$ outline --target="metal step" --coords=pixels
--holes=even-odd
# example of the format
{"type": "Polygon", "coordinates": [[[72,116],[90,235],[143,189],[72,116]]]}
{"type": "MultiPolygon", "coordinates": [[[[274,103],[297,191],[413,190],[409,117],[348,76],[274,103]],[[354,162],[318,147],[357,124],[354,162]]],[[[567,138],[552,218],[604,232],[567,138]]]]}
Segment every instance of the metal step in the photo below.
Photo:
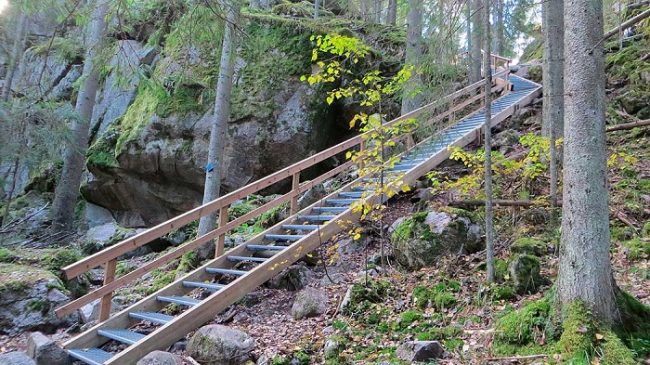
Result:
{"type": "Polygon", "coordinates": [[[265,237],[267,239],[277,241],[297,241],[306,236],[304,235],[291,235],[271,234],[266,234],[265,237]]]}
{"type": "Polygon", "coordinates": [[[350,205],[359,200],[350,198],[348,199],[328,199],[326,200],[327,202],[328,203],[336,205],[350,205]]]}
{"type": "Polygon", "coordinates": [[[248,272],[246,271],[232,269],[214,268],[206,268],[205,271],[210,274],[220,274],[225,275],[242,276],[244,275],[248,272]]]}
{"type": "Polygon", "coordinates": [[[301,215],[303,216],[298,216],[297,220],[315,221],[313,222],[320,221],[328,221],[332,220],[336,218],[336,216],[330,215],[301,215]]]}
{"type": "Polygon", "coordinates": [[[85,363],[89,365],[102,365],[111,358],[113,354],[105,351],[98,348],[87,348],[85,349],[68,349],[67,351],[70,356],[85,363]]]}
{"type": "Polygon", "coordinates": [[[254,257],[244,256],[227,256],[227,259],[232,262],[256,262],[260,263],[264,262],[269,259],[267,258],[254,257]]]}
{"type": "Polygon", "coordinates": [[[129,317],[136,319],[142,320],[157,324],[165,324],[173,320],[176,317],[156,312],[130,312],[129,317]]]}
{"type": "Polygon", "coordinates": [[[246,246],[248,250],[255,251],[280,251],[284,250],[288,246],[283,246],[263,245],[259,245],[249,244],[246,246]]]}
{"type": "Polygon", "coordinates": [[[349,209],[349,207],[331,206],[322,206],[320,207],[313,207],[312,210],[318,212],[324,212],[341,213],[349,209]]]}
{"type": "Polygon", "coordinates": [[[200,300],[198,300],[194,298],[183,296],[157,296],[157,300],[163,302],[181,305],[186,306],[194,306],[200,303],[200,300]]]}
{"type": "MultiPolygon", "coordinates": [[[[362,197],[364,193],[365,192],[358,191],[355,191],[351,192],[341,192],[337,194],[342,197],[352,198],[356,198],[358,199],[362,197]]],[[[366,195],[371,195],[369,194],[368,194],[366,195]]]]}
{"type": "Polygon", "coordinates": [[[319,229],[319,225],[309,225],[289,224],[284,224],[283,226],[282,224],[282,229],[288,230],[301,231],[308,231],[315,230],[319,229]]]}
{"type": "Polygon", "coordinates": [[[214,283],[196,282],[192,281],[183,281],[183,285],[184,287],[193,288],[202,288],[211,291],[217,291],[221,289],[226,286],[226,285],[214,283]]]}
{"type": "Polygon", "coordinates": [[[129,345],[131,345],[146,337],[146,335],[136,332],[125,329],[99,329],[97,331],[98,335],[129,345]]]}

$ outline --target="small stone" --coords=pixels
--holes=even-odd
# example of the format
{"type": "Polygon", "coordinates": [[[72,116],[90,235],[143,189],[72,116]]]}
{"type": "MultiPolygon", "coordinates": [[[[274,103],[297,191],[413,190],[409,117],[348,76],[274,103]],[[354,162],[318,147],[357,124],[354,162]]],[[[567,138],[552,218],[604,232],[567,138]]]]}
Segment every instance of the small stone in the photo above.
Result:
{"type": "Polygon", "coordinates": [[[39,332],[29,334],[26,353],[35,361],[37,365],[67,365],[72,363],[66,351],[61,348],[52,340],[50,338],[39,332]]]}
{"type": "Polygon", "coordinates": [[[11,352],[3,354],[0,354],[0,364],[5,365],[36,365],[36,363],[28,356],[24,352],[20,352],[16,351],[17,352],[11,352]]]}
{"type": "Polygon", "coordinates": [[[409,341],[399,346],[396,351],[396,354],[399,359],[406,361],[410,363],[421,361],[428,361],[440,358],[444,356],[445,351],[441,344],[437,341],[409,341]]]}
{"type": "Polygon", "coordinates": [[[340,304],[339,308],[339,312],[344,313],[346,313],[347,309],[348,308],[351,301],[353,288],[353,285],[350,285],[346,291],[346,292],[340,304]]]}
{"type": "Polygon", "coordinates": [[[324,277],[320,279],[319,285],[322,287],[327,287],[333,285],[339,284],[346,280],[346,276],[342,273],[329,273],[329,275],[322,276],[324,277]]]}
{"type": "Polygon", "coordinates": [[[196,331],[189,341],[187,347],[187,353],[196,360],[204,365],[237,365],[242,364],[249,360],[255,345],[254,340],[249,335],[242,331],[221,325],[207,325],[196,331]]]}
{"type": "Polygon", "coordinates": [[[326,292],[313,288],[307,288],[302,290],[297,294],[290,312],[295,319],[300,319],[318,316],[326,311],[328,298],[326,292]]]}
{"type": "Polygon", "coordinates": [[[339,347],[340,345],[338,341],[330,337],[325,342],[323,350],[323,354],[325,359],[335,358],[339,353],[339,347]]]}
{"type": "Polygon", "coordinates": [[[178,356],[174,354],[168,352],[160,351],[153,351],[138,361],[136,365],[182,365],[183,363],[182,359],[178,356]]]}

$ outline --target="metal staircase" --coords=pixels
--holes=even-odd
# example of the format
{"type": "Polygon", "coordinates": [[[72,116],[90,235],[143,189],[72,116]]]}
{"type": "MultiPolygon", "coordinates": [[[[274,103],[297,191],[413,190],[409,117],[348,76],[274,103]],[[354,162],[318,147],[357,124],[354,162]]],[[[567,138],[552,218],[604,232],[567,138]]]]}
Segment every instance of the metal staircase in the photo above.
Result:
{"type": "MultiPolygon", "coordinates": [[[[361,179],[357,179],[318,202],[298,212],[259,235],[219,256],[160,290],[102,322],[66,343],[65,347],[72,357],[92,365],[108,364],[131,365],[153,350],[166,348],[196,328],[212,320],[214,316],[320,245],[324,241],[343,229],[337,221],[344,220],[355,220],[357,215],[350,206],[361,199],[373,202],[378,199],[361,179]],[[149,329],[145,332],[137,329],[144,325],[149,329]],[[110,341],[113,352],[109,352],[106,346],[110,341]]],[[[388,174],[398,174],[404,183],[409,185],[449,157],[449,145],[464,146],[472,142],[481,131],[485,121],[482,107],[442,131],[415,144],[402,153],[400,162],[389,170],[388,174]]],[[[510,90],[492,102],[492,125],[496,125],[511,115],[519,107],[529,103],[541,93],[540,85],[516,76],[509,76],[510,90]]],[[[89,262],[84,268],[93,266],[89,262]]]]}

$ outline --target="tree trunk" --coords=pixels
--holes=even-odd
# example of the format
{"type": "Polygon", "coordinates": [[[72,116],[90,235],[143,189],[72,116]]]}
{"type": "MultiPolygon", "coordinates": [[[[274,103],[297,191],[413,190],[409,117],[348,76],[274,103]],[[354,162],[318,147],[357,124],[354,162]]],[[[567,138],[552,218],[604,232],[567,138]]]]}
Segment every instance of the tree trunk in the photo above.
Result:
{"type": "Polygon", "coordinates": [[[491,97],[492,79],[490,69],[491,65],[490,46],[490,13],[489,9],[490,5],[489,0],[483,0],[483,9],[481,12],[484,40],[483,44],[484,48],[483,63],[485,68],[484,77],[485,81],[484,92],[485,115],[484,138],[485,160],[485,198],[486,240],[487,282],[493,282],[495,277],[494,260],[494,228],[493,221],[494,217],[493,208],[493,204],[491,150],[491,97]]]}
{"type": "Polygon", "coordinates": [[[382,4],[382,0],[373,0],[373,15],[372,17],[375,23],[380,24],[381,22],[382,4]]]}
{"type": "Polygon", "coordinates": [[[564,113],[564,27],[563,0],[549,0],[544,2],[542,15],[544,38],[543,86],[543,135],[550,138],[550,197],[553,204],[557,201],[558,163],[558,152],[555,141],[562,136],[564,113]]]}
{"type": "Polygon", "coordinates": [[[388,4],[387,15],[386,23],[389,25],[396,25],[397,13],[397,0],[388,0],[388,4]]]}
{"type": "Polygon", "coordinates": [[[471,12],[471,29],[472,27],[471,36],[470,63],[470,83],[475,83],[481,79],[481,51],[482,41],[481,18],[482,20],[481,11],[481,0],[471,0],[472,5],[471,12]]]}
{"type": "Polygon", "coordinates": [[[504,35],[505,37],[504,26],[504,0],[495,0],[495,42],[494,40],[495,47],[494,52],[499,55],[505,56],[505,42],[504,35]]]}
{"type": "Polygon", "coordinates": [[[108,1],[104,0],[94,1],[95,8],[93,12],[83,69],[82,84],[79,90],[75,108],[78,115],[72,126],[73,133],[72,140],[66,148],[62,173],[56,188],[52,211],[52,215],[54,228],[66,230],[71,230],[74,220],[74,211],[79,191],[88,143],[90,121],[95,103],[96,94],[99,84],[99,67],[96,63],[98,54],[102,49],[106,25],[105,18],[108,11],[108,1]]]}
{"type": "Polygon", "coordinates": [[[558,298],[562,305],[580,300],[591,309],[596,319],[606,324],[614,324],[617,320],[615,297],[615,289],[610,260],[610,246],[605,131],[605,95],[604,60],[602,47],[592,48],[603,36],[603,19],[602,0],[564,0],[564,16],[566,27],[564,43],[565,57],[564,81],[565,97],[564,144],[564,177],[562,231],[557,288],[558,298]]]}
{"type": "Polygon", "coordinates": [[[21,12],[17,20],[14,32],[14,42],[4,83],[2,90],[1,100],[5,102],[9,100],[11,93],[11,89],[14,77],[23,54],[25,46],[26,36],[27,16],[21,12]]]}
{"type": "MultiPolygon", "coordinates": [[[[230,115],[230,104],[235,53],[235,33],[238,22],[240,10],[237,2],[230,2],[226,8],[227,14],[227,20],[223,38],[222,49],[215,100],[214,113],[210,137],[203,200],[203,205],[218,198],[220,194],[220,188],[222,177],[222,166],[228,120],[230,115]]],[[[214,212],[200,219],[198,231],[199,237],[215,229],[218,213],[214,212]]],[[[214,255],[214,245],[207,245],[197,253],[202,258],[207,258],[214,255]]]]}
{"type": "Polygon", "coordinates": [[[260,0],[250,0],[249,3],[249,7],[252,9],[259,9],[260,7],[260,0]]]}
{"type": "Polygon", "coordinates": [[[417,108],[421,105],[421,97],[418,93],[418,89],[421,84],[421,81],[417,65],[421,56],[422,30],[422,0],[409,0],[409,10],[407,18],[407,33],[406,56],[406,64],[415,66],[412,76],[406,83],[402,100],[401,114],[407,113],[417,108]]]}
{"type": "Polygon", "coordinates": [[[314,17],[316,20],[319,16],[320,4],[320,0],[314,0],[314,17]]]}

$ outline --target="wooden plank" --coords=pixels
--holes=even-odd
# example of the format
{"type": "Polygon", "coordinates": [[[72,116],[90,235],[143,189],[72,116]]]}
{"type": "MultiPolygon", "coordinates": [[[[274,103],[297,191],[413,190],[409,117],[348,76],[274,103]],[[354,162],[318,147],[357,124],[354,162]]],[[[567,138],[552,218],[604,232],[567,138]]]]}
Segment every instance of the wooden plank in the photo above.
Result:
{"type": "Polygon", "coordinates": [[[292,215],[297,213],[298,209],[298,190],[300,186],[300,173],[295,173],[292,178],[292,189],[295,193],[291,200],[290,209],[290,214],[292,215]]]}
{"type": "MultiPolygon", "coordinates": [[[[100,308],[98,319],[100,322],[104,321],[109,318],[111,312],[112,296],[112,292],[110,292],[101,297],[100,308]]],[[[104,279],[103,284],[106,285],[111,283],[115,278],[116,269],[117,263],[117,259],[113,259],[106,263],[105,268],[104,279]]]]}
{"type": "MultiPolygon", "coordinates": [[[[220,257],[224,252],[225,236],[227,232],[225,230],[219,234],[215,247],[215,257],[220,257]]],[[[229,206],[225,206],[220,208],[219,213],[219,220],[218,227],[225,227],[228,222],[228,210],[229,206]]]]}

